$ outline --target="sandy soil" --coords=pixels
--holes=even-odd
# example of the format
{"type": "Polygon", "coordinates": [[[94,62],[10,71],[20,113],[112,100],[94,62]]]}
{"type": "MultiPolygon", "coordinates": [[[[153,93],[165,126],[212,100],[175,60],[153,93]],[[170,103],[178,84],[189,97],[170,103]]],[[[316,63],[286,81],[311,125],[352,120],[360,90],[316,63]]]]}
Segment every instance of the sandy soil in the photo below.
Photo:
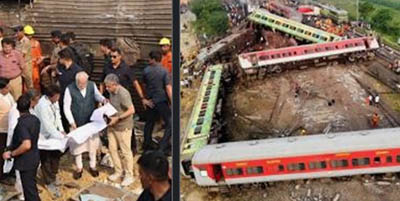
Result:
{"type": "Polygon", "coordinates": [[[390,127],[389,123],[378,108],[366,104],[365,99],[368,95],[366,91],[359,85],[355,78],[364,79],[369,76],[355,66],[349,66],[339,65],[329,67],[315,68],[299,71],[292,71],[260,81],[256,81],[250,86],[246,87],[238,85],[228,99],[226,107],[227,114],[226,115],[230,130],[232,141],[258,138],[275,137],[293,131],[294,136],[299,128],[305,128],[308,134],[321,133],[330,123],[332,127],[331,132],[371,129],[370,120],[372,113],[377,112],[382,118],[379,127],[390,127]],[[295,86],[300,85],[300,92],[298,97],[295,97],[295,86]],[[334,99],[335,103],[330,106],[327,104],[334,99]]]}

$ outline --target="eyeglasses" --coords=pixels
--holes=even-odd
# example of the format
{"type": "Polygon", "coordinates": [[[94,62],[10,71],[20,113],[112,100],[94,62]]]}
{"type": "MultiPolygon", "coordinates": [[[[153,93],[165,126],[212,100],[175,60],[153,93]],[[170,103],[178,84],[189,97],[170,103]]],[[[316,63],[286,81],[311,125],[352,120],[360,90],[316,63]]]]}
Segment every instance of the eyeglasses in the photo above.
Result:
{"type": "Polygon", "coordinates": [[[110,57],[114,59],[118,57],[119,56],[113,55],[110,57]]]}

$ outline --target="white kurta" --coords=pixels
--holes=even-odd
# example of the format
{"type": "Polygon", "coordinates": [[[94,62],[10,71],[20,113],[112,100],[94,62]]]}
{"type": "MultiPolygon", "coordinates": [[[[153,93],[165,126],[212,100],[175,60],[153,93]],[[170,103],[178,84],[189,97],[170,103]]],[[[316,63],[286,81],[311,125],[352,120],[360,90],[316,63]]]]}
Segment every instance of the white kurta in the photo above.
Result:
{"type": "MultiPolygon", "coordinates": [[[[92,136],[82,144],[78,144],[73,141],[69,141],[70,153],[73,155],[78,155],[87,152],[91,152],[95,151],[99,148],[100,144],[100,141],[99,134],[96,134],[92,136]]],[[[70,125],[75,123],[75,121],[71,110],[72,98],[68,87],[67,87],[64,94],[64,112],[67,119],[70,125]]],[[[105,99],[98,90],[95,84],[94,87],[94,93],[95,100],[99,102],[103,102],[105,99]]],[[[86,96],[86,88],[82,90],[80,90],[81,95],[84,97],[86,96]]]]}

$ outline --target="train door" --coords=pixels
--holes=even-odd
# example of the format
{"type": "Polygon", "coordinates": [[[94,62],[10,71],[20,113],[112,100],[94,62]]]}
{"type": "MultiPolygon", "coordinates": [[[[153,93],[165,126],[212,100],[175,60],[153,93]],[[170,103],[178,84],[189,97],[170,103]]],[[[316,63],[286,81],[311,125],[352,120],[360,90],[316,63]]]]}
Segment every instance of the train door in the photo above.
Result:
{"type": "Polygon", "coordinates": [[[221,164],[214,164],[213,167],[213,172],[215,180],[218,184],[218,182],[223,182],[224,180],[224,178],[221,164]]]}

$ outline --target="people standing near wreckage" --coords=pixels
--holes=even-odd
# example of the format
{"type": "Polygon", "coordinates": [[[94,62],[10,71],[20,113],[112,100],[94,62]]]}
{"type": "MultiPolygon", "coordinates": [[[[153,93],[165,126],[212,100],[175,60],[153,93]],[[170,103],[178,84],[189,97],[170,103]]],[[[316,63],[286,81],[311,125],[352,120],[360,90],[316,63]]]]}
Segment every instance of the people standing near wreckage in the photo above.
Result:
{"type": "Polygon", "coordinates": [[[9,86],[11,95],[12,95],[15,101],[21,96],[22,92],[23,83],[22,82],[22,73],[26,66],[23,56],[19,51],[15,50],[15,41],[10,38],[4,38],[2,41],[2,46],[3,50],[0,54],[0,77],[6,78],[10,80],[9,86]]]}
{"type": "Polygon", "coordinates": [[[172,58],[171,43],[169,39],[167,38],[162,38],[159,43],[160,47],[161,45],[162,57],[161,62],[162,66],[166,69],[170,76],[172,76],[172,58]]]}
{"type": "Polygon", "coordinates": [[[15,128],[13,137],[12,138],[11,144],[3,154],[3,159],[9,159],[14,158],[14,168],[19,171],[23,188],[24,198],[28,201],[40,201],[40,199],[36,183],[36,175],[40,160],[39,152],[38,147],[38,142],[41,123],[37,117],[31,114],[30,114],[29,110],[31,106],[31,100],[28,95],[24,94],[18,99],[17,104],[17,108],[20,113],[20,117],[18,118],[18,122],[15,128]]]}
{"type": "Polygon", "coordinates": [[[112,47],[113,49],[113,41],[110,39],[104,38],[106,39],[102,39],[99,41],[100,47],[100,49],[104,56],[104,63],[103,72],[105,72],[105,69],[110,65],[112,65],[111,52],[112,47]]]}
{"type": "MultiPolygon", "coordinates": [[[[21,115],[17,108],[17,104],[14,104],[9,113],[8,120],[8,131],[7,142],[7,146],[10,146],[14,132],[14,130],[17,124],[18,120],[21,115]]],[[[31,102],[30,108],[29,110],[30,114],[35,115],[33,109],[37,104],[39,100],[40,96],[39,92],[33,89],[22,95],[24,96],[28,96],[31,102]]],[[[20,200],[25,200],[22,186],[20,173],[17,169],[15,172],[16,179],[15,184],[14,186],[17,192],[21,193],[18,198],[20,200]]],[[[13,161],[11,160],[7,160],[5,166],[5,172],[7,172],[11,171],[13,165],[13,161]]]]}
{"type": "MultiPolygon", "coordinates": [[[[0,78],[0,154],[2,154],[6,146],[7,142],[8,124],[8,120],[9,114],[11,109],[15,103],[14,99],[13,98],[9,92],[9,80],[5,78],[0,78]]],[[[1,158],[0,159],[0,180],[6,179],[5,178],[3,174],[3,165],[5,161],[1,158]]]]}
{"type": "Polygon", "coordinates": [[[110,153],[114,166],[114,173],[107,178],[114,182],[121,179],[124,172],[125,174],[121,186],[128,186],[134,182],[133,173],[133,155],[131,149],[131,144],[130,142],[132,134],[133,126],[133,114],[136,112],[132,103],[130,93],[124,87],[119,84],[119,78],[114,74],[110,74],[105,77],[104,82],[106,89],[110,94],[110,102],[113,107],[117,110],[117,114],[111,117],[110,118],[109,126],[107,132],[109,149],[110,153]],[[121,157],[118,152],[119,147],[123,156],[121,157]],[[121,158],[122,158],[122,165],[121,162],[121,158]]]}
{"type": "MultiPolygon", "coordinates": [[[[142,99],[144,98],[143,91],[132,70],[125,62],[122,58],[121,51],[119,48],[112,47],[110,52],[111,58],[111,64],[105,67],[103,71],[103,76],[102,80],[104,81],[107,75],[112,74],[117,76],[120,84],[130,93],[130,97],[133,98],[135,90],[142,99]]],[[[131,144],[131,149],[134,154],[136,153],[136,141],[134,131],[132,127],[132,139],[130,140],[131,144]]],[[[100,84],[100,92],[104,92],[104,84],[100,84]]],[[[107,93],[105,93],[105,97],[107,97],[110,95],[107,93]]],[[[132,99],[132,103],[135,104],[132,99]]]]}
{"type": "Polygon", "coordinates": [[[159,144],[159,149],[163,151],[165,154],[169,154],[171,150],[170,142],[171,134],[171,111],[170,104],[172,100],[172,86],[170,82],[170,78],[167,71],[162,67],[160,63],[161,59],[161,53],[158,51],[151,51],[149,55],[149,66],[146,67],[143,72],[143,79],[146,91],[147,98],[143,98],[142,101],[146,108],[147,117],[144,129],[144,140],[143,149],[148,150],[152,149],[152,134],[155,123],[158,119],[159,116],[161,116],[165,124],[165,129],[164,134],[159,144]]]}
{"type": "Polygon", "coordinates": [[[43,60],[41,46],[39,41],[32,37],[35,33],[33,27],[27,24],[24,28],[24,32],[29,39],[31,44],[32,68],[32,78],[33,86],[35,89],[40,91],[40,64],[41,64],[43,60]]]}
{"type": "Polygon", "coordinates": [[[172,200],[170,179],[169,176],[169,165],[167,159],[162,152],[158,151],[147,151],[149,152],[144,152],[137,162],[139,166],[139,175],[143,190],[137,201],[168,201],[172,200]]]}
{"type": "Polygon", "coordinates": [[[25,62],[25,66],[26,66],[23,70],[23,80],[27,89],[32,89],[33,87],[32,74],[32,56],[31,49],[32,47],[29,38],[25,35],[24,31],[24,27],[19,25],[14,28],[16,39],[16,49],[22,53],[25,62]]]}
{"type": "MultiPolygon", "coordinates": [[[[88,81],[89,76],[86,72],[82,71],[76,74],[75,82],[70,84],[65,90],[64,99],[64,110],[65,114],[70,126],[70,131],[72,131],[79,127],[84,125],[90,122],[90,118],[96,106],[96,102],[100,102],[104,103],[107,101],[98,90],[95,83],[91,81],[88,81]]],[[[100,144],[99,134],[96,134],[87,139],[85,143],[79,144],[74,143],[70,144],[70,153],[74,156],[77,169],[74,173],[73,176],[74,179],[78,179],[82,177],[83,168],[82,157],[83,152],[89,152],[90,164],[89,172],[93,177],[97,177],[100,174],[96,168],[96,156],[97,150],[100,144]]]]}
{"type": "Polygon", "coordinates": [[[56,146],[56,142],[64,140],[66,137],[66,133],[65,133],[62,125],[60,111],[58,101],[60,97],[61,89],[56,85],[50,85],[45,91],[44,95],[40,99],[34,110],[41,123],[40,130],[40,138],[41,144],[40,151],[41,169],[44,181],[46,185],[48,190],[56,197],[60,196],[59,190],[57,186],[60,185],[56,177],[59,167],[59,163],[63,148],[56,146]]]}

